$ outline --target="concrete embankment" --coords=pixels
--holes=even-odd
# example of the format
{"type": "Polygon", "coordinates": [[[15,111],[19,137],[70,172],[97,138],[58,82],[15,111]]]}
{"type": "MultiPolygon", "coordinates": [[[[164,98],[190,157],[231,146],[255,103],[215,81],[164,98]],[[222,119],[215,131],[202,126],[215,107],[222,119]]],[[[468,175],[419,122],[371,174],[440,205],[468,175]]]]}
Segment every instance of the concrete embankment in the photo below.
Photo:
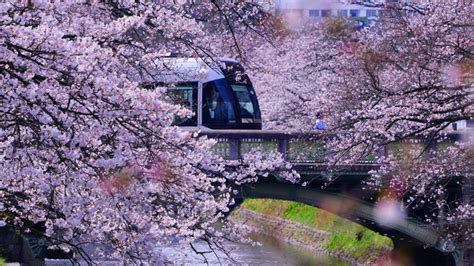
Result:
{"type": "MultiPolygon", "coordinates": [[[[288,219],[280,218],[282,210],[280,208],[280,215],[278,208],[263,211],[260,209],[256,211],[248,209],[244,202],[243,206],[234,211],[232,218],[237,222],[249,226],[253,232],[262,235],[266,235],[280,240],[313,253],[324,254],[335,257],[354,265],[371,265],[376,261],[380,261],[390,253],[391,249],[391,244],[389,240],[381,236],[374,236],[372,231],[357,225],[342,225],[343,230],[335,229],[322,226],[325,230],[319,230],[317,222],[303,224],[297,221],[292,221],[288,219]]],[[[341,218],[335,218],[336,222],[339,223],[341,218]]],[[[269,204],[266,201],[262,204],[269,204]]],[[[276,203],[272,202],[271,205],[276,203]]]]}

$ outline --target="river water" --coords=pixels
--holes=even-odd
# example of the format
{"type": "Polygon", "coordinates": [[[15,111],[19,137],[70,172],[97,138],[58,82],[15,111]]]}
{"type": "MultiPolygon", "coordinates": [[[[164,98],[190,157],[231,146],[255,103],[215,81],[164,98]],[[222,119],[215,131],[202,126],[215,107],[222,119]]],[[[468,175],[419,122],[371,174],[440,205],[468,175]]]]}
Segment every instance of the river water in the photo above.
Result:
{"type": "MultiPolygon", "coordinates": [[[[224,246],[228,253],[227,255],[221,251],[215,250],[215,255],[213,252],[205,254],[205,260],[202,255],[198,255],[189,248],[185,249],[178,249],[170,247],[158,248],[167,258],[167,263],[174,265],[203,265],[207,263],[211,265],[221,264],[228,265],[232,265],[236,264],[243,265],[326,265],[345,266],[349,264],[336,258],[325,255],[321,253],[314,253],[282,242],[276,239],[258,235],[254,237],[263,245],[256,246],[226,242],[224,246]]],[[[204,243],[197,243],[194,245],[197,251],[210,251],[209,247],[204,243]]]]}
{"type": "MultiPolygon", "coordinates": [[[[158,247],[156,251],[162,253],[162,257],[166,258],[159,264],[164,265],[226,265],[315,265],[345,266],[349,264],[339,259],[325,255],[321,253],[314,253],[288,244],[276,239],[261,235],[253,235],[253,239],[258,241],[263,245],[257,246],[227,242],[224,243],[225,252],[214,249],[213,253],[204,242],[195,243],[194,246],[197,251],[202,252],[210,252],[203,255],[199,255],[190,248],[176,247],[158,247]]],[[[46,260],[45,266],[61,266],[72,265],[68,260],[46,260]]],[[[97,261],[99,265],[115,266],[124,265],[114,261],[101,260],[101,262],[97,261]]],[[[86,265],[86,263],[80,263],[80,265],[86,265]]]]}

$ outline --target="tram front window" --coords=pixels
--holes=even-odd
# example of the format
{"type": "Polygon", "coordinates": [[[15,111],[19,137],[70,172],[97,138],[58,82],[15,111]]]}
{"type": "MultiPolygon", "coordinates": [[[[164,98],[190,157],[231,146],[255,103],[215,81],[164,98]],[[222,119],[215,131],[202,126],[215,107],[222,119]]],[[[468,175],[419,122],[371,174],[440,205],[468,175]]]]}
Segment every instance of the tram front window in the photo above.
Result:
{"type": "Polygon", "coordinates": [[[227,81],[224,79],[220,79],[222,80],[217,80],[203,84],[203,125],[218,125],[227,126],[231,124],[235,124],[236,120],[232,104],[232,95],[229,94],[228,85],[227,81]]]}
{"type": "Polygon", "coordinates": [[[250,86],[243,84],[232,84],[231,86],[236,98],[239,105],[239,113],[242,119],[242,123],[251,122],[249,123],[257,122],[256,120],[260,118],[259,109],[257,105],[257,101],[256,96],[254,90],[250,86]]]}

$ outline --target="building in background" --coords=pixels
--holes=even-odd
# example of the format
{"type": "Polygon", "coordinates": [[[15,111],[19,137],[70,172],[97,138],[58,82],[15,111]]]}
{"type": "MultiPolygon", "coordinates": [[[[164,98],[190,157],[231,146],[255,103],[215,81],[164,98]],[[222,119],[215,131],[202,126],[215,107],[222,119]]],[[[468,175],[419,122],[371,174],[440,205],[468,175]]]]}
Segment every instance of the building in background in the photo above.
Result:
{"type": "Polygon", "coordinates": [[[274,5],[276,14],[284,15],[290,13],[296,14],[302,17],[312,19],[318,19],[326,17],[332,17],[336,16],[343,17],[376,18],[380,9],[381,8],[373,5],[365,6],[354,1],[340,0],[275,0],[274,5]]]}
{"type": "Polygon", "coordinates": [[[370,25],[376,20],[384,4],[389,2],[384,1],[379,3],[383,5],[370,4],[363,1],[337,0],[274,0],[272,6],[274,14],[282,17],[289,28],[296,28],[309,21],[319,21],[331,17],[345,17],[357,21],[360,27],[370,25]]]}

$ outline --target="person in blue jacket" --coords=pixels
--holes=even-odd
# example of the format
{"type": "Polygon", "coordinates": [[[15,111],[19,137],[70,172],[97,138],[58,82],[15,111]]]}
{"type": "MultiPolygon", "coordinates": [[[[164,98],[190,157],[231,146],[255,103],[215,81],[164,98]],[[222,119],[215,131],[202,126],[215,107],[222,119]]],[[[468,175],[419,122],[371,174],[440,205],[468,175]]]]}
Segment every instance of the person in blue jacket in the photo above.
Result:
{"type": "Polygon", "coordinates": [[[326,126],[326,124],[324,120],[324,115],[321,113],[317,113],[317,118],[315,123],[313,127],[314,129],[319,130],[324,130],[326,126]]]}

